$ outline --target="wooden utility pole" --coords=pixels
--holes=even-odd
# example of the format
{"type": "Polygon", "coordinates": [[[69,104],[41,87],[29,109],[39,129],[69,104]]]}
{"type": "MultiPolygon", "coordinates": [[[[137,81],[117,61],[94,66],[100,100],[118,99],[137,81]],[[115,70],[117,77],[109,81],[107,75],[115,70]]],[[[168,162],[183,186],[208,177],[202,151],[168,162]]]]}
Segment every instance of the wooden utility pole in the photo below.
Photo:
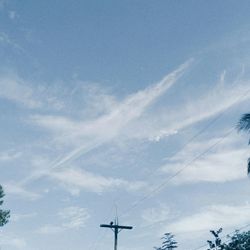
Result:
{"type": "Polygon", "coordinates": [[[100,227],[110,228],[114,233],[114,250],[117,250],[118,238],[118,234],[121,230],[126,229],[130,230],[134,227],[130,226],[124,226],[118,225],[118,220],[115,220],[115,225],[112,221],[110,224],[101,224],[100,227]]]}

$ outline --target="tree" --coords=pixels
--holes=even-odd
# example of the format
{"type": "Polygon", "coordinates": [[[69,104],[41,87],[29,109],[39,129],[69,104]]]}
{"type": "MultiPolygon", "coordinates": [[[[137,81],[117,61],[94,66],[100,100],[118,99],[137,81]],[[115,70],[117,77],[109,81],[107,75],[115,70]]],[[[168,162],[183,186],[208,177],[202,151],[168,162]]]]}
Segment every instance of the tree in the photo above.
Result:
{"type": "MultiPolygon", "coordinates": [[[[5,225],[8,221],[10,216],[10,211],[8,210],[4,210],[0,209],[0,225],[1,227],[5,225]]],[[[3,202],[4,202],[2,198],[5,196],[2,186],[0,184],[0,206],[2,206],[3,202]]]]}
{"type": "MultiPolygon", "coordinates": [[[[243,115],[242,116],[239,121],[237,125],[237,127],[238,131],[242,131],[242,130],[247,132],[250,133],[250,113],[247,113],[243,115]]],[[[250,158],[248,158],[248,166],[247,171],[249,175],[250,173],[250,158]]],[[[248,143],[250,146],[250,139],[248,143]]]]}
{"type": "Polygon", "coordinates": [[[208,240],[207,241],[209,245],[209,249],[207,250],[223,250],[225,248],[224,244],[223,244],[221,239],[219,235],[222,231],[222,228],[220,228],[220,229],[216,231],[212,230],[210,230],[210,231],[215,238],[215,240],[214,241],[208,240]]]}
{"type": "Polygon", "coordinates": [[[210,232],[212,233],[215,238],[213,241],[209,240],[207,241],[209,245],[209,249],[207,250],[250,250],[250,231],[240,233],[237,229],[235,232],[233,235],[234,236],[227,236],[228,240],[227,241],[223,243],[221,239],[219,234],[222,232],[222,228],[221,228],[217,231],[211,230],[210,232]]]}
{"type": "Polygon", "coordinates": [[[225,250],[250,250],[250,231],[241,233],[237,230],[236,230],[233,236],[228,236],[228,237],[230,241],[228,244],[225,244],[225,250]]]}
{"type": "Polygon", "coordinates": [[[162,236],[163,243],[162,241],[162,246],[160,247],[154,247],[155,250],[174,250],[172,249],[177,248],[177,243],[174,239],[174,235],[171,233],[165,233],[163,237],[162,236]]]}

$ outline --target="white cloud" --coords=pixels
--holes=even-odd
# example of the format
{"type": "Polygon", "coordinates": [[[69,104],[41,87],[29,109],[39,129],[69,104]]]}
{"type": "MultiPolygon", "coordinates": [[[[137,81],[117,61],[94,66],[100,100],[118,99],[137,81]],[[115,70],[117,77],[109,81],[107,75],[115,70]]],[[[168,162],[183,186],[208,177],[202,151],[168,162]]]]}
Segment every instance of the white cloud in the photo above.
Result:
{"type": "Polygon", "coordinates": [[[236,229],[237,227],[241,227],[250,222],[250,205],[233,206],[227,205],[214,205],[203,208],[200,212],[195,214],[182,218],[172,223],[171,223],[166,226],[167,230],[176,233],[187,233],[192,234],[192,232],[207,231],[207,232],[212,229],[217,229],[221,227],[224,228],[232,228],[236,229]]]}
{"type": "Polygon", "coordinates": [[[17,184],[19,183],[8,182],[3,184],[4,189],[8,195],[12,195],[16,196],[20,198],[24,198],[32,200],[36,200],[41,197],[40,196],[40,195],[34,192],[27,190],[21,185],[17,184]]]}
{"type": "MultiPolygon", "coordinates": [[[[182,74],[189,63],[186,63],[170,74],[165,77],[162,81],[142,91],[140,91],[126,98],[123,102],[117,103],[113,109],[108,105],[110,112],[101,116],[96,119],[84,121],[77,121],[64,116],[42,115],[33,115],[31,118],[32,122],[51,131],[60,145],[68,144],[76,148],[58,160],[50,164],[48,168],[52,169],[61,166],[74,159],[98,147],[115,139],[120,140],[124,134],[130,138],[136,138],[154,140],[158,141],[162,138],[169,135],[177,133],[177,131],[209,117],[219,113],[236,104],[249,98],[248,94],[242,97],[247,88],[247,82],[240,81],[240,77],[231,85],[225,86],[226,73],[222,72],[219,82],[214,89],[213,89],[200,99],[183,104],[183,108],[179,108],[180,112],[173,112],[157,114],[158,119],[150,119],[151,113],[146,122],[142,116],[150,105],[160,96],[164,94],[169,87],[171,87],[182,74]]],[[[245,174],[244,152],[241,150],[236,151],[231,148],[223,149],[215,155],[209,154],[203,159],[199,160],[186,170],[181,173],[174,181],[180,183],[206,181],[220,182],[242,178],[245,174]],[[214,174],[215,162],[218,167],[216,174],[214,174]]],[[[116,186],[129,189],[134,189],[144,185],[136,182],[133,184],[121,179],[106,178],[84,171],[73,170],[71,171],[64,170],[62,171],[52,171],[48,176],[60,182],[74,193],[77,194],[81,190],[87,190],[95,192],[102,192],[116,186]]],[[[185,162],[181,159],[188,159],[182,155],[179,159],[173,159],[168,168],[163,168],[165,172],[170,173],[176,172],[185,162]]],[[[30,178],[39,178],[39,174],[30,178]]],[[[197,148],[201,149],[202,141],[197,148]]],[[[190,155],[195,156],[192,152],[190,155]]]]}
{"type": "MultiPolygon", "coordinates": [[[[86,132],[85,132],[87,135],[87,127],[84,123],[76,122],[70,119],[63,116],[42,115],[41,115],[34,115],[31,117],[31,121],[39,125],[40,126],[48,128],[53,132],[59,135],[66,134],[67,134],[66,138],[74,138],[78,136],[79,136],[80,132],[83,133],[85,126],[86,128],[86,132]]],[[[65,138],[62,139],[65,140],[65,138]]]]}
{"type": "Polygon", "coordinates": [[[0,163],[2,160],[2,162],[15,160],[16,159],[20,157],[21,157],[22,153],[21,152],[9,151],[3,151],[5,152],[0,152],[0,163]]]}
{"type": "Polygon", "coordinates": [[[72,207],[67,207],[60,211],[58,214],[64,221],[62,225],[67,228],[69,229],[76,228],[80,228],[85,226],[86,222],[90,217],[90,215],[87,209],[85,208],[78,207],[74,206],[70,206],[72,207]]]}
{"type": "Polygon", "coordinates": [[[34,97],[34,93],[33,89],[26,84],[22,79],[16,76],[12,75],[11,77],[7,76],[3,77],[0,78],[0,97],[14,102],[19,103],[29,108],[36,108],[41,107],[42,103],[36,99],[34,97]]]}
{"type": "Polygon", "coordinates": [[[38,213],[33,212],[35,213],[23,214],[19,214],[11,213],[10,221],[15,222],[21,221],[27,219],[33,218],[38,215],[36,214],[38,213]]]}
{"type": "MultiPolygon", "coordinates": [[[[4,32],[0,32],[0,44],[8,46],[16,50],[18,50],[22,52],[24,52],[24,49],[16,42],[12,39],[10,38],[8,34],[4,32]]],[[[0,11],[1,9],[1,1],[0,3],[0,11]]]]}
{"type": "Polygon", "coordinates": [[[209,151],[204,155],[193,161],[194,158],[202,152],[206,151],[209,147],[222,139],[220,138],[215,138],[208,140],[189,144],[184,151],[173,157],[169,159],[168,163],[162,167],[162,171],[169,174],[173,174],[184,168],[186,168],[181,172],[173,179],[173,183],[178,184],[202,182],[222,182],[231,181],[239,179],[246,178],[246,165],[247,153],[246,148],[241,147],[237,143],[237,138],[235,133],[228,138],[223,141],[210,151],[209,151]]]}
{"type": "Polygon", "coordinates": [[[90,217],[90,215],[87,209],[85,208],[74,206],[70,206],[72,207],[67,207],[59,211],[57,215],[61,222],[57,225],[48,224],[43,226],[39,229],[39,233],[46,234],[60,233],[66,230],[78,229],[86,226],[86,222],[90,217]]]}
{"type": "Polygon", "coordinates": [[[183,119],[183,123],[179,125],[176,122],[175,126],[177,130],[184,127],[200,121],[207,118],[215,115],[229,108],[234,105],[238,104],[250,98],[249,86],[249,82],[240,81],[232,84],[225,85],[220,82],[214,88],[199,99],[197,99],[191,102],[186,104],[180,115],[183,119]]]}
{"type": "Polygon", "coordinates": [[[172,216],[170,216],[171,214],[170,208],[165,204],[161,204],[159,205],[161,206],[157,207],[148,208],[143,211],[141,216],[142,218],[146,223],[146,225],[148,225],[156,223],[163,221],[166,221],[167,219],[171,219],[172,216]]]}
{"type": "MultiPolygon", "coordinates": [[[[127,97],[123,102],[119,103],[107,114],[103,115],[96,119],[85,121],[77,121],[64,116],[36,115],[32,116],[32,122],[51,131],[61,146],[65,143],[75,147],[70,153],[50,165],[52,169],[62,165],[94,149],[103,144],[115,139],[119,140],[123,134],[130,138],[148,139],[154,141],[158,141],[162,138],[177,133],[177,131],[225,110],[234,105],[249,98],[249,95],[242,96],[247,89],[249,83],[241,81],[239,76],[231,85],[225,85],[226,75],[226,71],[222,72],[218,84],[201,98],[193,100],[183,104],[181,108],[179,107],[180,112],[157,113],[156,119],[150,119],[155,115],[150,113],[146,121],[142,115],[152,103],[168,89],[181,75],[189,64],[188,62],[167,76],[160,82],[144,90],[127,97]]],[[[178,176],[175,180],[176,183],[206,181],[211,181],[220,182],[242,178],[245,174],[244,163],[244,152],[238,150],[237,152],[232,149],[221,150],[220,155],[209,155],[203,160],[198,161],[178,176]],[[214,173],[214,162],[221,166],[217,170],[216,176],[214,173]],[[234,154],[236,163],[232,165],[231,155],[234,154]]],[[[79,189],[91,190],[95,192],[101,192],[112,186],[126,186],[123,180],[113,180],[95,176],[94,181],[91,173],[90,176],[91,182],[87,181],[83,184],[81,180],[86,178],[87,172],[76,173],[74,169],[71,173],[55,172],[50,176],[71,187],[71,193],[79,193],[79,189]],[[65,177],[68,173],[73,181],[69,180],[65,177]],[[71,183],[80,183],[77,185],[71,185],[71,183]]],[[[182,159],[188,159],[182,155],[179,159],[173,159],[168,168],[163,169],[170,174],[174,172],[184,165],[182,159]]],[[[198,148],[201,149],[203,141],[198,148]]],[[[195,155],[191,152],[191,156],[195,155]]]]}
{"type": "Polygon", "coordinates": [[[138,181],[131,182],[121,179],[116,178],[106,177],[88,172],[84,170],[70,168],[70,169],[54,171],[48,174],[49,177],[58,181],[69,190],[74,194],[78,194],[82,190],[99,193],[101,193],[108,190],[112,190],[114,188],[119,188],[124,189],[130,191],[134,191],[145,187],[145,183],[138,181]]]}
{"type": "Polygon", "coordinates": [[[64,231],[65,231],[65,227],[64,229],[60,224],[59,226],[49,224],[42,226],[38,231],[38,233],[45,234],[55,234],[60,233],[64,231]]]}
{"type": "MultiPolygon", "coordinates": [[[[71,167],[59,168],[49,168],[49,161],[44,158],[42,159],[36,157],[33,161],[33,167],[35,167],[29,175],[20,182],[17,186],[11,187],[10,191],[18,195],[23,195],[29,197],[29,193],[26,193],[25,185],[28,183],[43,177],[47,178],[55,182],[68,191],[73,195],[79,195],[81,191],[85,191],[97,193],[99,194],[103,192],[112,191],[117,188],[123,190],[130,192],[138,191],[146,187],[146,183],[143,181],[137,181],[135,180],[131,181],[120,178],[102,176],[101,174],[97,174],[71,165],[68,165],[71,167]]],[[[30,193],[30,199],[32,196],[30,193]]]]}
{"type": "Polygon", "coordinates": [[[2,246],[6,246],[13,247],[19,249],[26,249],[27,245],[27,243],[25,239],[18,237],[12,234],[10,235],[8,235],[5,233],[6,234],[0,233],[0,245],[2,246]]]}
{"type": "Polygon", "coordinates": [[[201,94],[197,97],[194,98],[192,94],[190,96],[186,95],[186,99],[174,106],[169,107],[169,106],[156,112],[154,111],[131,125],[127,130],[131,137],[138,138],[147,138],[151,141],[158,141],[163,138],[174,134],[183,129],[196,123],[209,118],[225,111],[231,107],[250,99],[250,95],[249,80],[242,80],[242,74],[238,75],[235,80],[227,80],[225,71],[223,71],[220,76],[219,82],[208,89],[205,94],[201,94]]]}
{"type": "Polygon", "coordinates": [[[60,135],[60,140],[68,141],[81,141],[81,145],[76,148],[55,164],[52,166],[55,167],[60,166],[73,159],[101,145],[102,144],[110,141],[119,135],[126,126],[132,121],[139,118],[146,110],[151,105],[173,85],[182,75],[187,67],[190,65],[191,61],[188,61],[177,69],[165,77],[158,83],[143,90],[129,96],[122,102],[116,105],[110,113],[102,116],[92,121],[82,122],[77,122],[66,118],[54,116],[33,116],[33,121],[37,124],[50,130],[54,131],[58,129],[60,124],[63,127],[58,132],[65,132],[60,135]]]}
{"type": "Polygon", "coordinates": [[[97,117],[112,112],[113,109],[119,104],[115,96],[111,95],[109,90],[107,89],[102,88],[99,84],[91,82],[92,83],[86,82],[78,82],[79,86],[74,89],[71,93],[73,96],[78,94],[76,93],[80,93],[81,97],[82,100],[83,98],[83,104],[84,108],[82,112],[83,117],[97,117]]]}
{"type": "MultiPolygon", "coordinates": [[[[58,111],[64,107],[63,101],[60,100],[53,95],[53,91],[48,91],[48,89],[39,85],[35,85],[27,81],[20,77],[16,74],[12,73],[5,73],[0,76],[0,98],[4,99],[9,101],[20,105],[23,107],[30,109],[34,109],[53,110],[58,111]]],[[[0,33],[0,42],[11,43],[7,35],[0,33]]]]}

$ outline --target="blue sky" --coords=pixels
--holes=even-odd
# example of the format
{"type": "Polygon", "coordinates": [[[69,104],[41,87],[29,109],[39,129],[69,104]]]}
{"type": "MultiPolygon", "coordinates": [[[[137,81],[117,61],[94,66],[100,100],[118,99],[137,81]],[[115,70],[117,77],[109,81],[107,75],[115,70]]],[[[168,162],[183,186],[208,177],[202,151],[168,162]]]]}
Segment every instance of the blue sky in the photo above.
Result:
{"type": "Polygon", "coordinates": [[[194,249],[204,244],[209,237],[209,230],[223,227],[225,234],[250,223],[250,184],[246,174],[246,163],[249,155],[248,136],[234,129],[241,114],[249,112],[250,98],[250,50],[249,1],[128,1],[82,1],[78,0],[30,1],[0,0],[0,139],[0,181],[6,193],[5,207],[11,209],[11,220],[0,232],[0,249],[50,250],[111,249],[113,242],[113,232],[98,228],[100,223],[109,223],[118,214],[120,223],[134,226],[133,231],[125,231],[120,234],[119,250],[139,250],[150,249],[160,244],[160,237],[166,232],[174,233],[181,249],[194,249]]]}

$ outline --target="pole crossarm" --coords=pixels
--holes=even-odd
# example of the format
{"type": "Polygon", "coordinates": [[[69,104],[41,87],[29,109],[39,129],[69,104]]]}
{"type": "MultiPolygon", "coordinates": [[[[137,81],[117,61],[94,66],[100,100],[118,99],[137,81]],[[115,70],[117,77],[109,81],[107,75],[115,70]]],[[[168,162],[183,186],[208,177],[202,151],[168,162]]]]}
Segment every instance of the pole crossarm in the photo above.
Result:
{"type": "Polygon", "coordinates": [[[130,230],[134,228],[131,226],[125,226],[115,225],[105,224],[101,224],[100,227],[113,228],[122,229],[126,229],[130,230]]]}
{"type": "Polygon", "coordinates": [[[110,228],[114,233],[114,250],[117,250],[118,240],[118,234],[121,230],[125,229],[130,230],[134,227],[130,226],[124,226],[118,225],[118,218],[115,222],[115,223],[114,225],[112,221],[110,224],[101,224],[100,227],[106,228],[110,228]]]}

